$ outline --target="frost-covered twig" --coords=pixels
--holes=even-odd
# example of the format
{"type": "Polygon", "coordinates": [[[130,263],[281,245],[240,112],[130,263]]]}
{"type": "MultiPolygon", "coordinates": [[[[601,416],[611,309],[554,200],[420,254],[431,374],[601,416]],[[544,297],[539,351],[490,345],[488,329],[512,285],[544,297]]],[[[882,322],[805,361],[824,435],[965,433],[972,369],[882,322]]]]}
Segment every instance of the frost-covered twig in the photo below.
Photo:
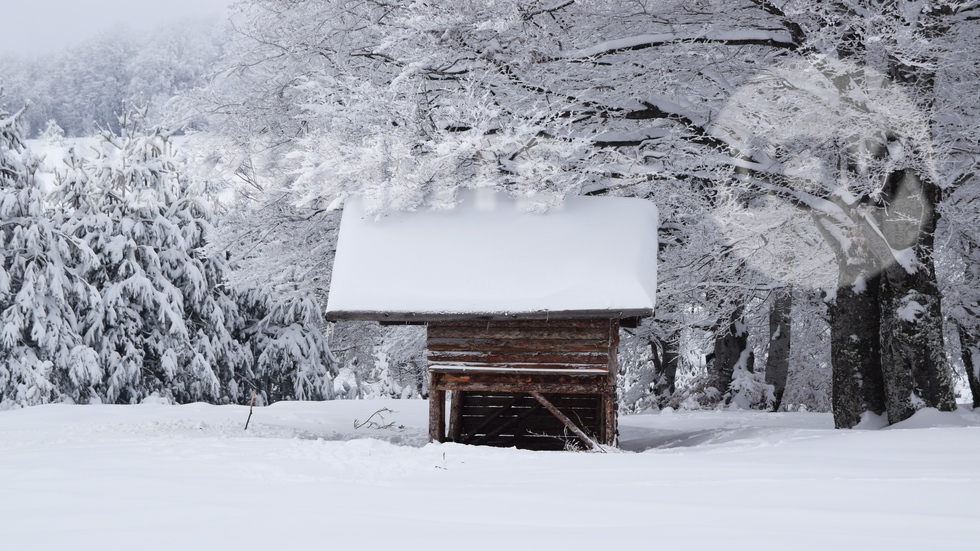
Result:
{"type": "Polygon", "coordinates": [[[363,422],[359,422],[356,418],[354,421],[354,428],[355,430],[365,426],[381,430],[390,428],[395,425],[394,421],[386,423],[383,413],[396,413],[388,408],[381,408],[373,413],[363,422]],[[380,422],[371,420],[376,416],[379,418],[380,422]]]}

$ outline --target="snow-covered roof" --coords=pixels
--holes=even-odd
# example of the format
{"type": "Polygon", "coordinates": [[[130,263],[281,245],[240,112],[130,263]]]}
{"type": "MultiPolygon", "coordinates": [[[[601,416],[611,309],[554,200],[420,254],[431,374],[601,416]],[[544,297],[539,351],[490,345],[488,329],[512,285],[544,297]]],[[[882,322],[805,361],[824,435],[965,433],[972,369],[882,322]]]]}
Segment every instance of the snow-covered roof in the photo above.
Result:
{"type": "Polygon", "coordinates": [[[459,318],[629,317],[651,315],[655,305],[657,236],[657,208],[647,200],[610,197],[569,197],[562,205],[541,213],[525,211],[514,198],[480,191],[465,191],[454,209],[387,213],[379,217],[367,215],[361,199],[349,200],[344,208],[327,307],[327,318],[399,321],[429,321],[459,318]]]}

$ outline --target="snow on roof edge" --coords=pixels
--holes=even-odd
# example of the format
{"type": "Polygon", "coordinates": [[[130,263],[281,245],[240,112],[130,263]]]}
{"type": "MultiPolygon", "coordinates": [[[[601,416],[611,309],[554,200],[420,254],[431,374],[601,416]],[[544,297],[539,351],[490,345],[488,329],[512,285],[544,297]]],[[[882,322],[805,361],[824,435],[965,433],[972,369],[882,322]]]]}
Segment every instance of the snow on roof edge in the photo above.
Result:
{"type": "Polygon", "coordinates": [[[500,194],[483,194],[470,190],[461,193],[460,205],[447,211],[390,212],[379,218],[367,215],[361,200],[348,200],[342,220],[326,313],[327,319],[370,319],[382,321],[433,321],[437,319],[536,319],[582,317],[633,317],[651,315],[656,304],[657,207],[642,199],[603,197],[568,197],[563,205],[542,214],[522,211],[517,201],[500,194]]]}

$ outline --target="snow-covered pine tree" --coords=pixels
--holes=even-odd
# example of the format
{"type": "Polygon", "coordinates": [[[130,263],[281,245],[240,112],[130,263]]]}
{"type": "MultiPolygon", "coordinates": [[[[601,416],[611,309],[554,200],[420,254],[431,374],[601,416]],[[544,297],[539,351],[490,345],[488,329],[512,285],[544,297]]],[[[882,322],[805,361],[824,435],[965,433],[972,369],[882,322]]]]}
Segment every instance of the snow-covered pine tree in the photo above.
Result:
{"type": "Polygon", "coordinates": [[[179,386],[171,388],[179,402],[198,398],[197,377],[213,369],[220,383],[219,401],[243,402],[248,396],[248,381],[254,379],[252,354],[248,342],[235,336],[235,329],[247,322],[241,314],[235,293],[228,285],[229,266],[222,257],[206,255],[205,247],[214,228],[215,218],[210,206],[198,197],[187,195],[185,186],[185,196],[168,209],[168,217],[176,223],[182,234],[184,247],[169,249],[161,255],[165,269],[171,280],[181,291],[184,305],[184,318],[193,355],[185,368],[188,373],[179,379],[179,386]]]}
{"type": "Polygon", "coordinates": [[[98,293],[85,281],[82,273],[98,261],[85,244],[63,232],[45,207],[43,190],[34,176],[39,162],[24,145],[18,129],[18,119],[23,109],[12,115],[0,107],[0,249],[3,255],[0,267],[0,408],[32,405],[60,400],[83,401],[90,399],[102,374],[92,350],[85,345],[79,333],[78,313],[87,312],[99,299],[98,293]]]}
{"type": "Polygon", "coordinates": [[[249,341],[255,360],[253,385],[265,403],[283,400],[320,400],[334,398],[333,378],[337,373],[337,363],[327,346],[325,338],[320,329],[324,322],[317,302],[310,294],[275,299],[267,289],[255,286],[238,291],[237,298],[241,314],[246,321],[239,327],[239,339],[249,341]]]}
{"type": "Polygon", "coordinates": [[[134,109],[119,118],[120,133],[103,131],[99,155],[93,166],[94,191],[90,208],[77,202],[77,191],[63,197],[78,204],[67,225],[100,256],[101,265],[88,276],[102,292],[102,307],[89,318],[86,336],[94,347],[107,374],[101,391],[110,402],[135,402],[154,392],[179,402],[236,400],[241,397],[240,379],[250,377],[248,348],[234,338],[229,328],[239,323],[236,305],[224,285],[226,265],[203,254],[203,247],[214,220],[209,208],[190,194],[187,184],[181,180],[169,136],[162,128],[145,129],[145,108],[134,109]]]}

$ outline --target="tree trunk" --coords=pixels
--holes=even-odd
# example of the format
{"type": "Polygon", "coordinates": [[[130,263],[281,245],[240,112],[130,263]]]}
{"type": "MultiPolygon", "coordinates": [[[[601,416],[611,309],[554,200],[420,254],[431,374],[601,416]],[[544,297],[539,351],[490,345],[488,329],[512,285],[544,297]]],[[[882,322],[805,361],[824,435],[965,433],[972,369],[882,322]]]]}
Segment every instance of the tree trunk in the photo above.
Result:
{"type": "Polygon", "coordinates": [[[777,291],[769,316],[770,337],[765,372],[765,382],[773,386],[775,401],[771,410],[778,412],[786,386],[788,373],[791,336],[792,286],[777,291]]]}
{"type": "MultiPolygon", "coordinates": [[[[741,307],[732,312],[727,330],[715,339],[713,354],[713,385],[722,395],[727,392],[732,381],[734,368],[743,354],[748,350],[748,334],[741,307]]],[[[754,361],[754,356],[751,351],[748,351],[749,356],[746,360],[746,368],[752,372],[754,361]]]]}
{"type": "Polygon", "coordinates": [[[657,406],[662,409],[667,406],[670,398],[674,393],[676,389],[675,385],[676,375],[680,357],[679,350],[679,335],[670,335],[666,340],[655,342],[651,338],[651,345],[655,368],[653,380],[653,390],[656,397],[657,406]]]}
{"type": "MultiPolygon", "coordinates": [[[[866,282],[865,287],[857,292],[853,284],[840,286],[835,299],[829,306],[831,333],[832,390],[832,406],[836,428],[852,428],[860,422],[862,414],[869,412],[880,414],[885,411],[884,386],[881,367],[878,287],[880,278],[876,276],[866,282]]],[[[846,277],[848,270],[841,268],[842,276],[846,277]]]]}
{"type": "Polygon", "coordinates": [[[975,409],[980,407],[980,338],[976,332],[970,332],[959,324],[958,329],[961,347],[961,355],[972,395],[972,404],[975,409]]]}
{"type": "Polygon", "coordinates": [[[860,422],[863,414],[869,412],[880,415],[885,412],[884,386],[881,367],[880,344],[880,317],[878,264],[857,228],[840,228],[853,237],[847,244],[851,248],[846,251],[829,226],[834,225],[829,220],[815,217],[816,225],[837,256],[838,282],[836,293],[828,303],[829,322],[831,334],[832,391],[831,402],[836,428],[852,428],[860,422]]]}
{"type": "Polygon", "coordinates": [[[934,207],[939,190],[921,181],[915,174],[908,171],[899,171],[891,176],[886,190],[887,209],[881,209],[881,230],[890,247],[896,251],[910,250],[915,253],[914,264],[907,266],[894,262],[885,267],[881,281],[881,362],[884,376],[886,403],[890,423],[901,422],[922,407],[934,407],[944,411],[955,409],[955,398],[952,372],[945,354],[940,295],[932,255],[935,228],[938,217],[934,207]]]}

